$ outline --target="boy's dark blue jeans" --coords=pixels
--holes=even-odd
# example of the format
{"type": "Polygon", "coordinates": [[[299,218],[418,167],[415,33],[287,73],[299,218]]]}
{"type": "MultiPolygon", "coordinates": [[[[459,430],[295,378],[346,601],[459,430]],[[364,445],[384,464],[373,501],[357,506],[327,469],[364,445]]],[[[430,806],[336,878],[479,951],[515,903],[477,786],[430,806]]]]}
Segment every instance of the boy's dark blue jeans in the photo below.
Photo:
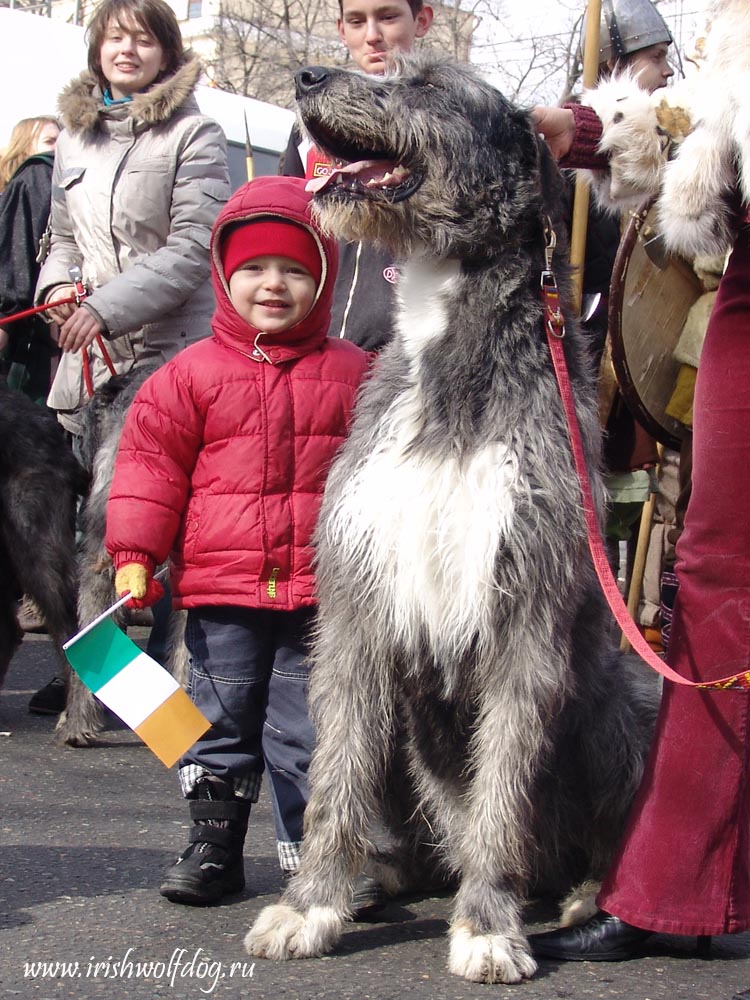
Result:
{"type": "Polygon", "coordinates": [[[190,655],[189,694],[196,705],[212,723],[212,727],[180,761],[180,779],[184,795],[191,797],[198,779],[206,773],[233,780],[236,795],[253,802],[258,798],[264,766],[268,768],[281,868],[292,870],[298,868],[304,809],[308,798],[307,772],[315,738],[307,707],[309,635],[316,609],[304,608],[293,611],[275,611],[234,607],[202,607],[188,611],[185,639],[190,655]]]}

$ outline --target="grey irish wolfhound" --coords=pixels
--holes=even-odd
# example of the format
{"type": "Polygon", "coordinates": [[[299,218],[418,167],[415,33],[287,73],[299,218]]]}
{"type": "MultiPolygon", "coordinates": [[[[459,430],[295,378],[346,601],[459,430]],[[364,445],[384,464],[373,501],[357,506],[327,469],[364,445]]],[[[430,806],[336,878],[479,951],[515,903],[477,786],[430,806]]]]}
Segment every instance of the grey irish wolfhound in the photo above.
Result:
{"type": "MultiPolygon", "coordinates": [[[[557,218],[549,191],[560,181],[525,112],[513,106],[469,69],[427,58],[408,61],[384,79],[314,66],[297,73],[299,113],[312,139],[339,167],[315,196],[322,224],[343,238],[376,240],[402,261],[396,334],[361,393],[350,437],[331,470],[317,533],[320,617],[313,655],[311,702],[319,738],[311,766],[302,866],[277,905],[264,908],[245,940],[251,955],[274,958],[313,957],[333,948],[346,925],[352,881],[372,851],[372,829],[384,820],[407,849],[437,848],[447,873],[459,881],[450,928],[449,970],[472,981],[514,983],[535,973],[520,911],[530,885],[562,889],[606,866],[640,777],[656,700],[656,685],[608,648],[609,622],[588,555],[579,488],[545,335],[540,291],[547,217],[557,218]],[[392,774],[410,778],[412,800],[392,793],[392,774]]],[[[592,373],[579,333],[570,319],[564,342],[595,495],[603,501],[598,471],[599,431],[592,373]]],[[[404,883],[382,864],[376,871],[392,891],[404,883]]]]}
{"type": "MultiPolygon", "coordinates": [[[[117,448],[125,416],[136,391],[157,365],[144,365],[111,379],[97,391],[84,411],[83,466],[76,460],[53,414],[0,383],[0,566],[0,687],[22,634],[16,620],[16,601],[23,593],[34,599],[57,648],[67,684],[66,707],[55,728],[59,739],[68,746],[82,747],[94,744],[104,722],[101,705],[70,669],[62,653],[61,644],[116,601],[113,564],[104,547],[106,507],[117,448]],[[78,520],[80,539],[76,546],[76,508],[79,497],[84,497],[78,520]]],[[[182,637],[184,617],[175,613],[170,621],[169,668],[183,684],[187,676],[187,656],[182,637]]],[[[127,613],[122,609],[115,615],[121,627],[127,626],[127,613]]]]}
{"type": "Polygon", "coordinates": [[[63,430],[49,411],[37,405],[21,393],[0,384],[0,687],[22,634],[16,619],[16,600],[24,594],[30,596],[39,608],[62,661],[61,645],[76,629],[75,511],[78,495],[86,492],[88,479],[66,442],[63,430]]]}

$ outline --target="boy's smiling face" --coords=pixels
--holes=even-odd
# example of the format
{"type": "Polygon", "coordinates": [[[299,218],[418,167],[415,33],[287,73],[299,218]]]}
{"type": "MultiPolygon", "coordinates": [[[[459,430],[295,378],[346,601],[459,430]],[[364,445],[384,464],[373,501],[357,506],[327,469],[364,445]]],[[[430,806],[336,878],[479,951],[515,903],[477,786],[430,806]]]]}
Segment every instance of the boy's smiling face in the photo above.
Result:
{"type": "Polygon", "coordinates": [[[251,258],[236,269],[229,279],[230,298],[237,313],[253,327],[265,333],[279,333],[299,323],[309,312],[314,302],[317,289],[316,281],[307,269],[300,263],[288,257],[272,255],[265,255],[251,258]]]}

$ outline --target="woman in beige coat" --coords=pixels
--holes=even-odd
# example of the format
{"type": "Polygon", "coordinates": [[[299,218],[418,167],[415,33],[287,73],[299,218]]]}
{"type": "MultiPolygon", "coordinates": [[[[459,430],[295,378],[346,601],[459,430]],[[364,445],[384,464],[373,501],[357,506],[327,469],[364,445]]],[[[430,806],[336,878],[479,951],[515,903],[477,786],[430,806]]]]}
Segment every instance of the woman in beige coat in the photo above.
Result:
{"type": "Polygon", "coordinates": [[[91,293],[82,305],[64,304],[49,312],[61,326],[59,342],[63,355],[48,401],[67,430],[80,434],[79,411],[88,398],[83,369],[86,353],[94,387],[104,383],[113,369],[121,374],[140,362],[164,362],[186,345],[208,334],[213,298],[209,280],[208,244],[212,224],[230,192],[225,138],[218,124],[200,114],[193,92],[202,68],[191,52],[184,50],[176,17],[164,0],[106,0],[98,9],[89,27],[89,69],[64,90],[58,105],[65,127],[58,144],[53,181],[51,249],[37,284],[37,301],[53,302],[71,295],[69,266],[79,265],[91,293]]]}

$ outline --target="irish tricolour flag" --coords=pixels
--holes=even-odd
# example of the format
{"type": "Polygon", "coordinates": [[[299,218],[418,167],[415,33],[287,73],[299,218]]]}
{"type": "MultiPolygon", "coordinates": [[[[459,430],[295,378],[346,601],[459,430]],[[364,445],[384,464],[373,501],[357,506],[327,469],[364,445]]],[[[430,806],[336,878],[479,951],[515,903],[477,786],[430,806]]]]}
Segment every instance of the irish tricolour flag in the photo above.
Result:
{"type": "Polygon", "coordinates": [[[171,674],[145,653],[123,633],[108,615],[128,598],[125,597],[62,646],[67,659],[82,681],[102,702],[133,730],[168,768],[175,763],[211,725],[195,706],[171,674]]]}

